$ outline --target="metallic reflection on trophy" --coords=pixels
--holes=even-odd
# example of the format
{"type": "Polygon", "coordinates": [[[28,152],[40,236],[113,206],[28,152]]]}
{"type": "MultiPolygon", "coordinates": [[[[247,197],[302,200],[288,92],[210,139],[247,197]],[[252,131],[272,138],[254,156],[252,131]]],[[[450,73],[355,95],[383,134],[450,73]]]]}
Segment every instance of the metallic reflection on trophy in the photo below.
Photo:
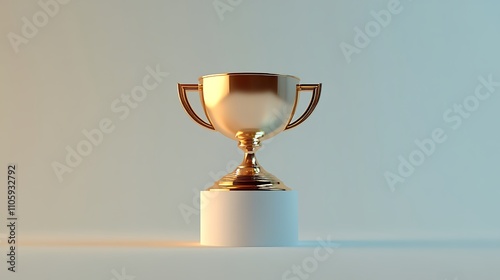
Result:
{"type": "Polygon", "coordinates": [[[259,165],[255,154],[261,145],[262,141],[270,138],[285,130],[293,128],[305,121],[314,110],[320,98],[321,84],[299,84],[299,78],[293,76],[262,73],[226,73],[203,76],[199,78],[199,84],[178,84],[179,97],[184,108],[191,118],[203,127],[217,131],[230,138],[238,141],[240,147],[244,152],[244,158],[241,164],[232,172],[223,177],[207,190],[214,191],[250,191],[254,190],[269,191],[283,191],[290,190],[280,180],[259,165]],[[205,121],[196,114],[190,104],[187,97],[187,91],[198,91],[208,122],[205,121]],[[292,123],[299,97],[301,91],[312,91],[311,100],[305,112],[292,123]]]}

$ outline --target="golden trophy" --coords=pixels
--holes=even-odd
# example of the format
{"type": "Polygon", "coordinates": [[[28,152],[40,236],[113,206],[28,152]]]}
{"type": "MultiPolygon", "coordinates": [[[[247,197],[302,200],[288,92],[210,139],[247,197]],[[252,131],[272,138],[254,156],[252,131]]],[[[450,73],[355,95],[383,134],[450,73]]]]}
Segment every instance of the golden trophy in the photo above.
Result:
{"type": "MultiPolygon", "coordinates": [[[[274,136],[283,131],[296,127],[305,121],[314,110],[320,98],[321,84],[300,84],[297,76],[262,73],[225,73],[201,76],[198,84],[178,84],[179,98],[188,115],[196,122],[206,128],[217,131],[238,142],[238,146],[244,151],[243,161],[234,171],[224,176],[205,192],[212,192],[212,194],[202,194],[202,198],[209,207],[202,208],[201,218],[202,244],[213,245],[269,246],[295,243],[296,232],[286,241],[281,242],[284,233],[279,230],[279,222],[286,213],[280,205],[274,205],[274,200],[280,201],[284,198],[290,201],[290,211],[296,211],[296,195],[277,178],[259,165],[255,153],[261,145],[261,142],[274,136]],[[202,106],[208,122],[199,117],[190,105],[187,95],[188,90],[199,92],[202,106]],[[307,109],[292,123],[301,91],[311,91],[312,95],[307,109]],[[256,227],[277,227],[268,231],[260,230],[250,234],[234,224],[249,224],[256,219],[263,223],[256,227]],[[263,215],[270,219],[263,222],[262,217],[249,216],[248,211],[267,209],[267,206],[272,207],[268,209],[277,215],[273,218],[269,213],[263,215]],[[204,230],[212,235],[219,235],[218,239],[210,237],[204,239],[203,234],[204,230]],[[231,193],[213,195],[213,191],[228,191],[220,193],[231,193]],[[229,199],[225,202],[216,202],[222,199],[229,199]],[[215,210],[213,204],[219,204],[215,210]],[[233,237],[239,233],[240,237],[233,237]],[[211,217],[204,220],[207,215],[211,217]]],[[[296,227],[296,221],[291,221],[290,228],[296,227]]],[[[276,202],[282,204],[287,202],[276,202]]]]}

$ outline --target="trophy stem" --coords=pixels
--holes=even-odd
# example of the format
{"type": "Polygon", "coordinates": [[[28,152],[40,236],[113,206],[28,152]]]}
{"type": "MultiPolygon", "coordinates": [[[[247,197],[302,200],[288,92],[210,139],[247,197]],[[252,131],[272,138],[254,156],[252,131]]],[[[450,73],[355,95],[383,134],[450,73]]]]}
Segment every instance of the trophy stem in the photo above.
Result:
{"type": "Polygon", "coordinates": [[[243,161],[241,164],[241,166],[256,168],[260,168],[260,166],[257,160],[255,153],[251,153],[245,152],[243,161]]]}
{"type": "Polygon", "coordinates": [[[285,191],[290,189],[283,184],[280,180],[273,175],[262,168],[258,162],[255,153],[261,146],[260,138],[264,136],[264,132],[260,131],[240,131],[236,134],[236,138],[240,141],[238,146],[245,152],[242,163],[232,172],[223,177],[212,186],[209,190],[228,190],[232,191],[243,190],[250,190],[285,191]]]}

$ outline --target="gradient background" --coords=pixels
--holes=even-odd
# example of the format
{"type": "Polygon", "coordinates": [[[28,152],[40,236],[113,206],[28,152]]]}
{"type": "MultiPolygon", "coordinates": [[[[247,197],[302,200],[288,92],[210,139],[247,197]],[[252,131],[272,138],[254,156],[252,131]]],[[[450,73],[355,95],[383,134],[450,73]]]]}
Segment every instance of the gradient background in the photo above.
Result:
{"type": "MultiPolygon", "coordinates": [[[[385,9],[391,1],[225,1],[217,1],[232,8],[219,16],[212,1],[72,1],[59,5],[59,11],[15,52],[7,36],[11,32],[22,35],[23,16],[33,23],[33,15],[43,10],[36,1],[2,0],[0,32],[0,115],[0,179],[5,183],[7,163],[18,163],[18,193],[19,238],[26,240],[66,239],[73,240],[103,239],[193,241],[198,239],[199,215],[183,216],[179,208],[193,207],[196,192],[205,188],[242,158],[234,142],[198,126],[184,112],[177,98],[177,83],[196,83],[199,76],[212,73],[254,71],[297,75],[305,83],[323,83],[322,98],[316,110],[304,124],[269,141],[259,154],[260,163],[299,193],[300,238],[306,241],[331,235],[333,240],[496,240],[500,234],[500,180],[498,176],[500,133],[496,125],[500,116],[500,86],[456,129],[443,119],[443,113],[473,94],[480,75],[500,82],[499,2],[493,1],[400,1],[401,11],[348,62],[340,47],[343,42],[354,45],[355,27],[363,28],[374,19],[370,12],[385,9]],[[405,158],[416,148],[415,140],[429,138],[435,128],[442,128],[448,137],[404,182],[391,189],[383,176],[386,171],[397,173],[400,155],[405,158]],[[115,127],[72,172],[58,180],[51,164],[56,161],[64,164],[67,146],[74,148],[85,138],[81,131],[95,129],[103,118],[109,118],[115,127]],[[154,67],[170,74],[123,120],[111,108],[112,102],[141,84],[148,67],[154,67]]],[[[450,267],[433,270],[412,267],[379,276],[385,279],[498,279],[500,271],[493,263],[488,267],[485,254],[499,254],[491,251],[470,260],[465,249],[460,260],[447,258],[450,267]],[[484,265],[465,273],[464,268],[476,262],[484,265]]],[[[261,279],[280,279],[282,271],[303,257],[294,255],[262,248],[242,257],[249,263],[266,265],[261,256],[276,254],[284,264],[273,273],[259,270],[261,279]]],[[[383,279],[347,269],[341,262],[350,259],[340,257],[336,264],[345,270],[333,270],[334,264],[323,265],[310,279],[323,279],[336,275],[340,279],[383,279]]],[[[169,263],[180,273],[197,263],[187,264],[190,253],[177,249],[167,254],[186,254],[169,263]]],[[[242,267],[229,265],[228,278],[255,279],[255,274],[240,274],[242,267]]],[[[0,191],[0,217],[3,225],[6,215],[6,191],[0,191]]],[[[369,266],[378,256],[372,251],[359,257],[369,266]]],[[[111,279],[110,267],[89,277],[111,279]]],[[[45,253],[37,252],[28,254],[34,265],[45,253]]],[[[237,254],[214,251],[231,262],[237,254]]],[[[305,108],[309,95],[304,93],[299,110],[305,108]]],[[[47,268],[45,276],[60,279],[47,268]]],[[[26,259],[24,271],[33,271],[26,259]]],[[[89,253],[88,266],[92,266],[93,253],[89,253]]],[[[136,279],[150,279],[136,272],[136,279]]],[[[198,263],[209,261],[198,256],[198,263]]],[[[402,260],[395,252],[394,261],[402,260]]]]}

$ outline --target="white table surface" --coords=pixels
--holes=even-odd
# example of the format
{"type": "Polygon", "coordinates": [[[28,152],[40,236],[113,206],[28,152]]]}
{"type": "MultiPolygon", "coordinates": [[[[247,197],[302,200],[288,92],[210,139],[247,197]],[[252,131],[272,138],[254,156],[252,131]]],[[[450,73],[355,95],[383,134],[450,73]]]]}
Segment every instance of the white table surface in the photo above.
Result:
{"type": "MultiPolygon", "coordinates": [[[[1,279],[15,280],[19,279],[62,280],[101,280],[214,279],[301,279],[390,280],[394,279],[421,280],[461,280],[500,279],[500,242],[492,240],[458,241],[416,240],[405,241],[387,240],[351,240],[334,241],[328,245],[329,252],[316,241],[305,241],[296,247],[269,247],[233,248],[203,247],[194,242],[181,242],[161,240],[115,240],[95,241],[61,240],[41,241],[26,242],[17,249],[17,273],[7,272],[7,263],[3,262],[0,272],[1,279]],[[292,266],[300,267],[303,275],[293,274],[292,266]],[[324,260],[318,260],[316,256],[320,256],[324,260]]],[[[6,246],[1,246],[2,255],[5,256],[6,246]]]]}

